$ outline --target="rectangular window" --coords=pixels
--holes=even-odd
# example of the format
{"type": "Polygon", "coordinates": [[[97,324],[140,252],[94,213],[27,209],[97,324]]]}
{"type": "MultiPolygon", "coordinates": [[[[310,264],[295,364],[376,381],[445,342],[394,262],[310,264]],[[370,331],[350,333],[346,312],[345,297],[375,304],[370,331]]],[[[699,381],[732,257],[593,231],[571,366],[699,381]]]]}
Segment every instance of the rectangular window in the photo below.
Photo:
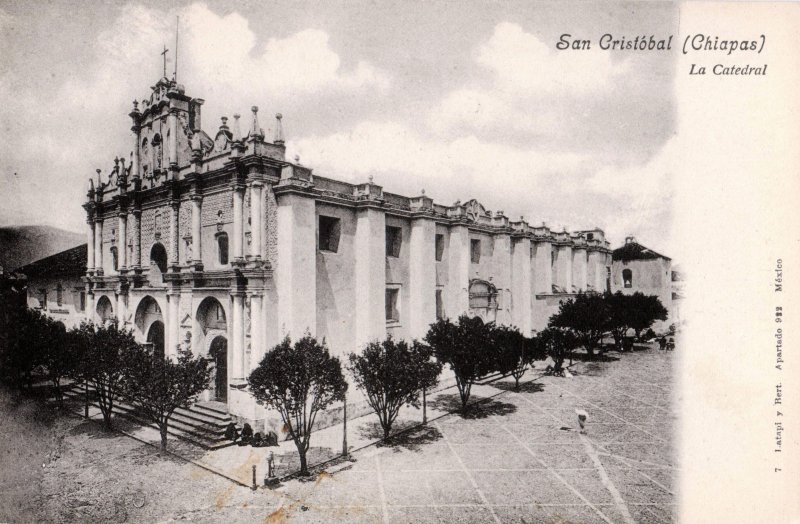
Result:
{"type": "Polygon", "coordinates": [[[229,255],[228,250],[229,246],[228,237],[226,233],[219,233],[217,237],[218,256],[219,264],[222,265],[227,265],[229,261],[229,255]]]}
{"type": "Polygon", "coordinates": [[[40,301],[40,306],[42,310],[47,310],[47,294],[48,294],[46,289],[39,289],[41,297],[39,303],[40,301]]]}
{"type": "Polygon", "coordinates": [[[470,243],[471,251],[471,262],[476,264],[480,262],[481,252],[481,241],[478,239],[471,239],[470,243]]]}
{"type": "Polygon", "coordinates": [[[386,226],[386,256],[396,258],[400,256],[400,252],[402,240],[402,230],[400,227],[386,226]]]}
{"type": "Polygon", "coordinates": [[[444,247],[444,234],[435,234],[435,260],[438,262],[442,261],[443,257],[444,247]]]}
{"type": "Polygon", "coordinates": [[[85,311],[86,307],[86,293],[84,292],[80,292],[80,302],[79,300],[80,306],[80,311],[85,311]]]}
{"type": "Polygon", "coordinates": [[[320,251],[325,251],[334,253],[338,253],[338,248],[341,231],[341,221],[337,218],[320,215],[318,223],[318,247],[320,251]]]}
{"type": "Polygon", "coordinates": [[[385,303],[386,322],[399,322],[400,319],[399,314],[399,289],[395,288],[386,288],[385,303]]]}
{"type": "Polygon", "coordinates": [[[443,298],[443,294],[442,290],[438,289],[435,292],[436,316],[437,321],[445,318],[443,298]]]}
{"type": "Polygon", "coordinates": [[[56,290],[57,296],[56,300],[58,306],[62,306],[63,304],[63,286],[59,283],[57,286],[56,290]]]}

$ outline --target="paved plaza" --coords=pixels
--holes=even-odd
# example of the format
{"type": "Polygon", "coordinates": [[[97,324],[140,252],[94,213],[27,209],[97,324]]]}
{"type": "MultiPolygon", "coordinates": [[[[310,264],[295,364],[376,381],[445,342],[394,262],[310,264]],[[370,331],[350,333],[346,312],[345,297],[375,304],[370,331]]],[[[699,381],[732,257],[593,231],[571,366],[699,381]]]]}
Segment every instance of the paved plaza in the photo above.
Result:
{"type": "Polygon", "coordinates": [[[674,353],[651,349],[609,356],[615,361],[578,363],[572,378],[542,377],[523,385],[518,393],[510,389],[511,383],[495,384],[496,395],[477,405],[469,416],[447,415],[412,433],[393,446],[368,447],[353,454],[354,461],[333,474],[324,473],[311,483],[290,482],[280,490],[285,497],[274,516],[302,522],[517,522],[521,523],[576,522],[674,522],[676,517],[676,478],[679,472],[673,438],[678,418],[672,401],[674,353]],[[580,433],[575,409],[588,412],[585,434],[580,433]]]}

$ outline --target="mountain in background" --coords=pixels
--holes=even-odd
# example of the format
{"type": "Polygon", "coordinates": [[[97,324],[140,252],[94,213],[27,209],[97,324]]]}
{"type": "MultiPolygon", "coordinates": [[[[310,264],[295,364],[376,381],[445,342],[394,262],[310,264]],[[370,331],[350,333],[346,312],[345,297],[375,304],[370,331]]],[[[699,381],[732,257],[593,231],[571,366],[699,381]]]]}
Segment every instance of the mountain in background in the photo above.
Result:
{"type": "Polygon", "coordinates": [[[79,245],[86,242],[85,235],[49,226],[11,226],[7,227],[0,227],[0,264],[7,272],[29,263],[79,245]]]}

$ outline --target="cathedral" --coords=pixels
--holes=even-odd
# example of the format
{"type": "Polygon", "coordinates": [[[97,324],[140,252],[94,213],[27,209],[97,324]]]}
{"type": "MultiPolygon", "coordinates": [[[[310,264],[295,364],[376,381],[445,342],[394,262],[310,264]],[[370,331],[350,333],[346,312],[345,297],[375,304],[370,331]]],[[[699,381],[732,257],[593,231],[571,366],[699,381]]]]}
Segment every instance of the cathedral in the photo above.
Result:
{"type": "Polygon", "coordinates": [[[604,291],[612,288],[612,255],[602,229],[568,232],[509,218],[503,211],[488,211],[477,199],[442,206],[423,193],[410,197],[387,192],[371,178],[356,185],[316,175],[297,159],[286,159],[281,114],[275,115],[271,136],[264,135],[257,106],[245,117],[224,118],[211,135],[202,129],[202,99],[188,96],[183,86],[165,77],[154,84],[148,97],[132,104],[131,158],[117,158],[108,174],[98,170],[91,184],[84,207],[87,219],[86,269],[81,301],[86,317],[101,321],[115,316],[132,328],[140,341],[151,345],[156,354],[174,355],[180,346],[214,362],[214,379],[203,399],[225,403],[230,414],[268,431],[278,423],[249,395],[245,379],[267,350],[287,335],[298,337],[308,332],[327,342],[332,354],[344,357],[368,341],[392,336],[398,339],[421,338],[434,320],[466,313],[519,328],[526,335],[543,328],[562,300],[580,291],[604,291]]]}

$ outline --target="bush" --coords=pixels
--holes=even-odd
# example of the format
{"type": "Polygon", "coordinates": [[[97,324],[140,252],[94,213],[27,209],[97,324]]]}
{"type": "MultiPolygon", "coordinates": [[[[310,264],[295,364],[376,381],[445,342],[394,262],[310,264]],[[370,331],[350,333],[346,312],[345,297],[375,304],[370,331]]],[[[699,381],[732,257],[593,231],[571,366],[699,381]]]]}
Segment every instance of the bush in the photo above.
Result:
{"type": "Polygon", "coordinates": [[[504,375],[511,375],[515,380],[515,389],[519,389],[519,381],[535,360],[547,358],[544,351],[540,351],[537,344],[531,339],[524,336],[516,327],[500,326],[492,326],[491,333],[494,340],[495,356],[495,370],[504,375]]]}

